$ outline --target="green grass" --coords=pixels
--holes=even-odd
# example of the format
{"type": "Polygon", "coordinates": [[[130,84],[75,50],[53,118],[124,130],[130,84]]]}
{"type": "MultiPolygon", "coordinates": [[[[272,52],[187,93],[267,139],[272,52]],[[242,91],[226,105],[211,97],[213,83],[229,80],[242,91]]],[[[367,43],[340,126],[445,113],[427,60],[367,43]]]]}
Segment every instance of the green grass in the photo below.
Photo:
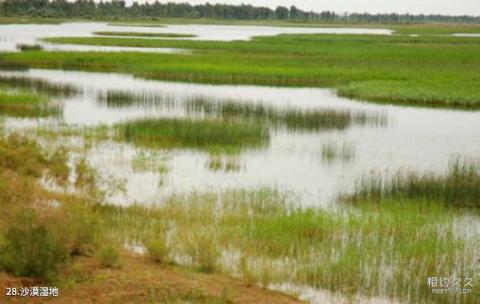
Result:
{"type": "Polygon", "coordinates": [[[0,57],[1,62],[10,64],[24,64],[34,67],[126,72],[145,78],[209,83],[325,87],[338,89],[340,94],[348,97],[380,102],[464,108],[480,108],[480,81],[477,71],[480,65],[480,61],[476,55],[480,50],[480,39],[470,38],[431,36],[412,37],[404,36],[332,35],[281,35],[274,37],[259,37],[249,41],[219,42],[206,41],[164,40],[101,37],[85,38],[48,38],[48,42],[61,43],[118,46],[183,48],[193,50],[191,54],[79,53],[56,53],[30,52],[18,54],[7,54],[0,57]]]}
{"type": "Polygon", "coordinates": [[[407,34],[430,35],[449,35],[457,33],[480,33],[480,25],[476,24],[457,24],[435,23],[428,24],[401,25],[386,26],[395,30],[395,34],[407,34]]]}
{"type": "Polygon", "coordinates": [[[56,113],[55,109],[50,109],[44,106],[49,99],[47,95],[41,95],[29,90],[7,89],[0,87],[0,114],[22,117],[36,117],[49,116],[56,113]]]}
{"type": "MultiPolygon", "coordinates": [[[[69,157],[59,158],[66,151],[45,150],[35,142],[14,134],[0,141],[0,207],[10,210],[0,216],[0,268],[13,274],[52,279],[78,255],[94,255],[106,267],[118,265],[118,255],[113,244],[145,244],[152,259],[162,264],[171,263],[195,268],[203,272],[221,272],[243,278],[250,283],[257,283],[267,287],[271,284],[289,283],[326,289],[349,298],[359,294],[367,297],[378,296],[410,303],[475,303],[479,292],[473,287],[472,294],[451,296],[435,295],[427,286],[427,277],[434,276],[476,277],[479,268],[476,262],[479,238],[468,220],[478,221],[478,212],[473,208],[451,208],[443,203],[442,197],[422,195],[421,190],[410,196],[388,196],[379,201],[366,197],[359,197],[358,205],[344,204],[338,209],[301,208],[295,205],[293,198],[274,190],[264,189],[227,191],[219,194],[205,193],[174,195],[150,207],[135,205],[126,207],[98,204],[81,195],[73,196],[50,193],[44,189],[38,181],[46,172],[57,172],[56,163],[66,163],[69,157]],[[52,199],[61,205],[51,208],[52,199]]],[[[454,175],[462,177],[456,188],[460,193],[472,191],[460,186],[469,181],[462,172],[471,171],[458,164],[454,175]]],[[[75,172],[85,171],[80,164],[76,164],[75,172]]]]}
{"type": "Polygon", "coordinates": [[[192,38],[197,36],[195,35],[187,34],[165,33],[155,33],[133,32],[120,32],[104,31],[100,31],[98,32],[94,32],[95,35],[104,36],[111,36],[132,37],[148,37],[169,38],[192,38]]]}
{"type": "Polygon", "coordinates": [[[0,88],[0,103],[2,106],[13,105],[11,106],[19,105],[17,106],[32,105],[37,105],[46,101],[46,96],[42,96],[34,93],[34,92],[26,90],[10,89],[0,88]]]}
{"type": "Polygon", "coordinates": [[[126,122],[118,125],[120,137],[140,145],[149,146],[158,146],[168,148],[193,148],[207,150],[211,152],[217,151],[228,152],[233,152],[245,148],[262,146],[268,142],[269,137],[266,129],[257,125],[214,120],[208,120],[198,121],[187,119],[147,119],[131,122],[126,122]]]}
{"type": "Polygon", "coordinates": [[[466,159],[454,159],[444,174],[425,174],[421,175],[415,172],[401,171],[392,177],[373,176],[360,181],[358,188],[354,195],[348,197],[348,200],[354,203],[360,201],[382,202],[384,200],[407,199],[420,198],[423,200],[439,202],[449,206],[462,207],[480,207],[480,164],[478,161],[466,159]]]}
{"type": "Polygon", "coordinates": [[[239,25],[262,26],[287,27],[301,27],[324,28],[371,28],[390,29],[399,34],[438,34],[467,33],[480,33],[480,27],[478,24],[444,23],[416,23],[404,24],[386,23],[386,24],[362,22],[352,23],[331,22],[292,20],[224,20],[204,18],[200,19],[188,18],[162,18],[154,20],[125,20],[121,22],[113,22],[109,25],[132,26],[162,27],[169,24],[202,24],[225,25],[239,25]]]}
{"type": "Polygon", "coordinates": [[[69,96],[76,91],[70,86],[52,84],[44,81],[22,77],[0,77],[0,113],[12,116],[23,117],[39,117],[59,115],[59,105],[51,104],[50,101],[54,96],[69,96]]]}
{"type": "Polygon", "coordinates": [[[103,17],[89,18],[76,18],[72,19],[54,18],[26,17],[0,17],[0,24],[59,24],[65,22],[89,22],[96,21],[111,22],[107,25],[116,26],[147,27],[164,27],[169,24],[187,24],[226,25],[265,26],[284,27],[302,27],[325,28],[373,28],[390,29],[399,34],[441,34],[464,33],[480,33],[480,26],[477,24],[459,23],[417,23],[403,24],[387,23],[383,24],[379,23],[358,22],[354,23],[344,22],[306,21],[300,20],[226,20],[206,18],[136,18],[128,18],[118,19],[118,17],[110,18],[103,17]]]}
{"type": "Polygon", "coordinates": [[[135,94],[119,91],[109,91],[99,96],[98,101],[110,107],[116,108],[138,106],[150,108],[170,109],[183,108],[191,117],[208,117],[208,118],[261,124],[267,127],[282,128],[299,131],[315,131],[329,129],[343,130],[354,125],[365,125],[370,124],[383,127],[387,122],[386,116],[378,114],[371,114],[361,111],[357,112],[331,109],[326,108],[306,111],[292,108],[280,109],[271,105],[267,105],[260,103],[253,103],[248,101],[240,102],[228,99],[224,100],[218,100],[214,98],[196,97],[187,97],[179,101],[168,96],[156,94],[135,94]]]}
{"type": "Polygon", "coordinates": [[[50,281],[55,280],[61,269],[66,266],[72,256],[88,254],[96,241],[97,230],[95,213],[79,198],[70,198],[50,193],[42,187],[39,181],[43,178],[54,181],[57,186],[65,187],[70,173],[68,162],[67,150],[58,147],[50,149],[44,148],[36,142],[17,134],[12,134],[5,138],[2,133],[0,140],[0,208],[10,212],[0,215],[0,270],[5,271],[17,276],[27,276],[50,281]]]}
{"type": "Polygon", "coordinates": [[[50,95],[59,96],[70,96],[77,91],[73,86],[62,84],[57,84],[46,81],[39,79],[17,76],[0,76],[0,86],[5,86],[30,90],[41,93],[46,93],[50,95]]]}
{"type": "MultiPolygon", "coordinates": [[[[124,208],[104,206],[100,212],[105,220],[106,228],[112,239],[119,238],[139,242],[150,241],[159,235],[161,246],[161,256],[178,257],[173,260],[180,264],[229,273],[236,273],[246,280],[268,286],[272,284],[285,282],[316,287],[342,293],[346,297],[361,294],[367,296],[377,296],[417,303],[451,303],[453,297],[438,297],[429,290],[426,281],[429,276],[455,274],[459,276],[475,277],[475,245],[477,237],[462,239],[461,232],[454,223],[464,215],[435,202],[425,203],[420,199],[404,200],[400,199],[387,201],[383,204],[365,202],[355,207],[348,207],[340,211],[311,208],[297,208],[291,205],[289,200],[277,192],[262,190],[227,192],[220,195],[208,194],[193,194],[185,196],[176,196],[157,206],[149,208],[136,205],[124,208]],[[222,261],[217,253],[223,250],[240,254],[222,261]],[[198,250],[197,246],[203,246],[204,250],[198,250]]],[[[476,293],[471,295],[455,297],[458,303],[475,303],[476,293]]]]}

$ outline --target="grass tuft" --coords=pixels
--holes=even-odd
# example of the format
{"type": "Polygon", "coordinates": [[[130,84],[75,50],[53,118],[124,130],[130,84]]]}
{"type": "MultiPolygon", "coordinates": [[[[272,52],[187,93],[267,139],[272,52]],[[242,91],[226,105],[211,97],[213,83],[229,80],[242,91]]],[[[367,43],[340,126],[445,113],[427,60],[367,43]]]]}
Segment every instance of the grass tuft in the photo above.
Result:
{"type": "Polygon", "coordinates": [[[115,268],[121,266],[120,253],[118,249],[118,248],[111,244],[106,244],[98,250],[97,257],[99,264],[104,267],[109,268],[115,268]]]}
{"type": "Polygon", "coordinates": [[[205,117],[213,119],[244,121],[273,127],[299,131],[316,131],[324,129],[333,129],[342,130],[353,125],[369,125],[384,126],[387,122],[385,115],[360,111],[354,112],[343,110],[327,109],[319,109],[303,110],[292,108],[280,109],[276,107],[260,103],[240,102],[233,100],[218,100],[214,98],[196,97],[188,97],[183,100],[176,100],[170,96],[151,94],[135,94],[119,91],[109,91],[99,96],[99,102],[113,108],[130,107],[135,106],[147,108],[170,109],[174,110],[181,109],[193,117],[205,117]]]}
{"type": "Polygon", "coordinates": [[[442,203],[448,206],[476,208],[480,207],[480,164],[477,160],[456,158],[451,161],[445,174],[426,174],[420,175],[413,172],[399,172],[391,178],[385,178],[378,176],[371,177],[361,180],[358,185],[356,192],[352,195],[346,195],[348,201],[355,202],[371,201],[376,202],[388,201],[394,199],[420,199],[425,201],[442,203]]]}
{"type": "Polygon", "coordinates": [[[262,146],[267,143],[269,138],[267,132],[263,127],[256,125],[214,120],[199,121],[186,119],[147,119],[131,122],[127,122],[117,125],[122,137],[137,144],[148,146],[156,146],[176,148],[194,148],[212,151],[219,151],[228,152],[237,151],[245,148],[262,146]]]}

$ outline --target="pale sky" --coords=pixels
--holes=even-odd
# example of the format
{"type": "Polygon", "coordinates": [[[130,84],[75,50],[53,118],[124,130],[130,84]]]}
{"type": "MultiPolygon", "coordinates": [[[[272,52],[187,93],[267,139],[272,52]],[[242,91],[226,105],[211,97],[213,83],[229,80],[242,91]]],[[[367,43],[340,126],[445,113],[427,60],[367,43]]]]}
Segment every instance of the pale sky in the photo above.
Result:
{"type": "MultiPolygon", "coordinates": [[[[328,10],[338,12],[358,12],[381,13],[390,13],[437,14],[460,15],[480,15],[480,0],[217,0],[209,0],[208,2],[212,3],[242,4],[240,3],[251,4],[257,6],[262,6],[275,7],[279,5],[286,6],[294,5],[301,9],[319,11],[328,10]]],[[[192,4],[206,3],[207,1],[203,0],[160,0],[160,2],[186,2],[192,4]]],[[[138,2],[153,2],[156,0],[140,0],[138,2]]],[[[134,0],[125,0],[129,4],[134,0]]]]}

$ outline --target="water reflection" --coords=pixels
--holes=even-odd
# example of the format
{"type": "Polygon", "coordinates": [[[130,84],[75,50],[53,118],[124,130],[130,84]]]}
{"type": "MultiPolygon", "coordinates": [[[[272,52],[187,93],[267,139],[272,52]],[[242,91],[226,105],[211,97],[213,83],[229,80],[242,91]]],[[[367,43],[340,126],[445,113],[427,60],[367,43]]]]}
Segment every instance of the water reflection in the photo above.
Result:
{"type": "Polygon", "coordinates": [[[388,123],[386,116],[375,112],[371,113],[364,111],[339,110],[334,108],[314,109],[300,109],[294,106],[284,107],[278,105],[266,104],[262,101],[253,102],[248,100],[240,101],[236,99],[221,99],[210,96],[193,96],[189,95],[180,97],[162,94],[149,94],[145,92],[138,94],[112,90],[98,96],[99,103],[108,107],[119,109],[137,108],[160,112],[169,116],[189,117],[195,119],[215,119],[230,120],[254,123],[258,123],[277,128],[286,128],[290,131],[317,131],[334,129],[343,130],[354,125],[363,125],[384,126],[388,123]]]}
{"type": "Polygon", "coordinates": [[[47,51],[126,51],[159,52],[177,52],[177,49],[145,48],[107,47],[89,46],[65,45],[56,45],[40,42],[39,39],[49,37],[63,37],[67,36],[84,37],[90,37],[94,36],[94,32],[105,31],[136,32],[147,33],[169,33],[195,35],[195,37],[189,38],[180,38],[180,39],[233,41],[234,40],[247,40],[255,36],[271,36],[281,34],[310,33],[339,34],[364,34],[387,35],[391,34],[391,30],[379,29],[345,28],[309,28],[253,26],[200,25],[165,25],[164,27],[118,26],[114,26],[104,23],[92,22],[86,23],[77,22],[79,23],[64,23],[59,25],[37,24],[24,24],[0,25],[0,52],[13,52],[17,51],[17,45],[22,44],[26,45],[39,44],[47,51]]]}
{"type": "Polygon", "coordinates": [[[174,193],[196,191],[222,191],[226,189],[270,187],[296,194],[301,203],[325,206],[330,204],[339,191],[354,190],[354,181],[370,172],[394,172],[400,169],[443,172],[452,155],[471,157],[480,156],[480,112],[404,107],[357,102],[337,97],[333,91],[320,89],[206,85],[142,80],[126,75],[46,70],[31,70],[22,72],[4,71],[0,75],[34,78],[60,85],[73,86],[78,93],[63,97],[63,113],[59,121],[41,120],[34,123],[23,120],[7,119],[6,126],[12,128],[26,123],[43,125],[59,123],[78,126],[113,125],[127,121],[149,118],[202,119],[217,119],[241,121],[259,120],[270,128],[268,145],[260,149],[252,149],[236,155],[215,155],[189,148],[156,150],[146,150],[126,143],[109,141],[93,145],[88,152],[89,162],[105,176],[114,176],[125,181],[126,192],[113,195],[110,200],[117,203],[154,203],[174,193]],[[156,157],[144,159],[150,153],[155,153],[156,157]]]}

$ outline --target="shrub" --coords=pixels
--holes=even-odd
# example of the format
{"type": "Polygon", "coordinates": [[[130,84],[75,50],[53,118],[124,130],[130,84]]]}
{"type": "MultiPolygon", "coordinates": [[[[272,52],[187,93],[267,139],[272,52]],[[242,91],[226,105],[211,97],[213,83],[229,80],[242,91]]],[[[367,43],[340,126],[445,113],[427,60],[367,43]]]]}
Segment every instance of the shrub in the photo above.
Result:
{"type": "Polygon", "coordinates": [[[18,44],[17,47],[18,50],[25,51],[38,51],[43,49],[41,45],[35,44],[18,44]]]}
{"type": "Polygon", "coordinates": [[[0,168],[12,170],[22,175],[36,177],[41,177],[47,163],[47,161],[45,157],[37,143],[17,134],[12,134],[4,139],[0,139],[0,168]]]}
{"type": "Polygon", "coordinates": [[[63,230],[66,237],[67,235],[67,241],[69,252],[72,255],[90,256],[94,254],[96,247],[97,249],[100,230],[100,220],[98,217],[90,207],[82,202],[72,202],[70,203],[65,203],[60,211],[64,216],[64,220],[68,223],[63,230]]]}
{"type": "Polygon", "coordinates": [[[118,267],[120,266],[120,255],[119,251],[117,247],[111,244],[107,244],[100,249],[97,254],[97,259],[101,266],[109,268],[118,267]]]}
{"type": "Polygon", "coordinates": [[[69,256],[67,247],[61,235],[62,230],[55,226],[55,221],[44,220],[40,219],[32,209],[25,209],[17,213],[8,223],[4,239],[1,245],[0,258],[0,265],[8,272],[18,276],[28,276],[48,280],[52,280],[57,276],[60,266],[68,261],[69,256]]]}

